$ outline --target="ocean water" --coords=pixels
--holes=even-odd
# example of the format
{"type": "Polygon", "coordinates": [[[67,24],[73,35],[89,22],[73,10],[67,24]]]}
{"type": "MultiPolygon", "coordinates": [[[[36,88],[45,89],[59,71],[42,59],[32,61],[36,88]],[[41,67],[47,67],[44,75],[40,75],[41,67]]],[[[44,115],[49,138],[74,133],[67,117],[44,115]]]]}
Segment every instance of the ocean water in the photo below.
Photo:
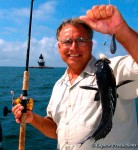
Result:
{"type": "MultiPolygon", "coordinates": [[[[4,106],[8,106],[8,107],[11,111],[12,103],[12,96],[10,92],[13,91],[15,92],[15,97],[19,97],[20,94],[22,94],[22,87],[23,77],[24,67],[0,67],[0,121],[2,125],[3,133],[3,150],[16,150],[18,149],[18,145],[19,131],[20,125],[16,123],[13,114],[11,113],[6,117],[3,116],[3,110],[4,106]]],[[[35,101],[33,111],[38,114],[42,116],[46,116],[46,108],[48,104],[54,83],[59,79],[64,72],[65,68],[43,69],[30,68],[29,71],[30,76],[29,80],[29,84],[28,97],[33,98],[35,101]]],[[[57,141],[46,137],[34,128],[31,125],[27,124],[26,129],[26,140],[25,144],[26,150],[56,150],[56,147],[57,141]]],[[[136,101],[137,109],[138,110],[138,100],[136,101]]],[[[138,117],[138,112],[137,113],[137,119],[138,117]]]]}
{"type": "MultiPolygon", "coordinates": [[[[15,91],[15,97],[19,97],[22,92],[22,87],[23,77],[24,67],[0,67],[0,121],[2,125],[3,133],[3,144],[4,150],[16,150],[18,149],[18,145],[19,131],[20,125],[16,123],[13,114],[11,113],[6,117],[3,116],[3,110],[4,106],[8,106],[8,107],[11,111],[12,105],[12,98],[11,91],[15,91]]],[[[33,111],[38,114],[42,116],[46,116],[46,108],[48,104],[52,90],[54,84],[61,76],[64,72],[65,68],[43,69],[38,69],[30,68],[29,71],[29,84],[28,97],[33,98],[35,102],[34,105],[33,111]]],[[[27,124],[26,129],[26,142],[25,144],[26,150],[55,150],[57,141],[46,137],[38,131],[31,126],[31,125],[27,124]]]]}

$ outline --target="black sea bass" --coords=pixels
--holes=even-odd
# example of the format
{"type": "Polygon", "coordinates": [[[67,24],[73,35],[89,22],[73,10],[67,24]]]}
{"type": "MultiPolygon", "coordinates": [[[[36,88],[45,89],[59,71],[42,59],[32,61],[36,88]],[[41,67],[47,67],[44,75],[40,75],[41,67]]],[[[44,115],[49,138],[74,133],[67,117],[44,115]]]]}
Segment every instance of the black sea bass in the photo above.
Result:
{"type": "Polygon", "coordinates": [[[112,68],[109,66],[110,62],[102,53],[100,56],[100,58],[95,64],[96,70],[95,72],[97,83],[98,88],[97,88],[90,86],[81,86],[81,88],[88,90],[95,90],[97,91],[96,98],[97,99],[101,100],[102,108],[102,115],[101,120],[98,126],[92,135],[90,136],[81,143],[82,145],[86,140],[90,139],[93,139],[95,142],[100,139],[105,138],[112,128],[112,122],[113,116],[115,112],[117,97],[118,96],[116,91],[119,86],[132,82],[132,80],[128,80],[123,82],[117,86],[116,87],[116,82],[112,68]]]}

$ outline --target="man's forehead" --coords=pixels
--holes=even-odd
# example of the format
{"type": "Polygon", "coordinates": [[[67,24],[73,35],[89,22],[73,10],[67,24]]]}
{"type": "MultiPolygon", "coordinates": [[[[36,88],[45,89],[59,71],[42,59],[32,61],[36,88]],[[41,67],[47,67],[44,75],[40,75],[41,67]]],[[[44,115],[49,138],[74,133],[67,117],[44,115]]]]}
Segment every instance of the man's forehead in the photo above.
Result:
{"type": "Polygon", "coordinates": [[[81,26],[67,25],[65,26],[64,26],[60,32],[60,36],[64,36],[76,34],[82,34],[82,30],[81,29],[80,30],[81,26]]]}
{"type": "Polygon", "coordinates": [[[60,32],[61,33],[72,32],[74,27],[70,25],[65,25],[67,26],[64,26],[60,32]]]}

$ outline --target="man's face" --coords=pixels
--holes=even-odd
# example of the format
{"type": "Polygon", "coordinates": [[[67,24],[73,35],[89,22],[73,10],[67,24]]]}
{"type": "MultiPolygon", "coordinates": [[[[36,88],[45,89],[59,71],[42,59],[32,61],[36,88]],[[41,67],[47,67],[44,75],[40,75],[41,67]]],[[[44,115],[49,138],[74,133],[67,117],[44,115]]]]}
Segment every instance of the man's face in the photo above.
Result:
{"type": "Polygon", "coordinates": [[[78,27],[71,25],[66,25],[61,31],[59,35],[58,49],[61,56],[64,62],[66,62],[69,67],[76,69],[83,69],[88,62],[91,58],[92,42],[89,38],[87,34],[86,29],[81,26],[76,26],[78,27]],[[82,42],[85,41],[84,43],[82,42]]]}

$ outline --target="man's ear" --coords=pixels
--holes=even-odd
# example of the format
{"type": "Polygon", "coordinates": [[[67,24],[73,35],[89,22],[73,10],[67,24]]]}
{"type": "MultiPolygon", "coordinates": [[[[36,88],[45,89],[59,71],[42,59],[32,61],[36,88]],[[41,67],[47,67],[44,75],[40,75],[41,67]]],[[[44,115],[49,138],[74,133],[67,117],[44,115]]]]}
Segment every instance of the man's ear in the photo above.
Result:
{"type": "Polygon", "coordinates": [[[60,53],[60,43],[58,41],[57,48],[58,46],[58,50],[60,53]]]}

